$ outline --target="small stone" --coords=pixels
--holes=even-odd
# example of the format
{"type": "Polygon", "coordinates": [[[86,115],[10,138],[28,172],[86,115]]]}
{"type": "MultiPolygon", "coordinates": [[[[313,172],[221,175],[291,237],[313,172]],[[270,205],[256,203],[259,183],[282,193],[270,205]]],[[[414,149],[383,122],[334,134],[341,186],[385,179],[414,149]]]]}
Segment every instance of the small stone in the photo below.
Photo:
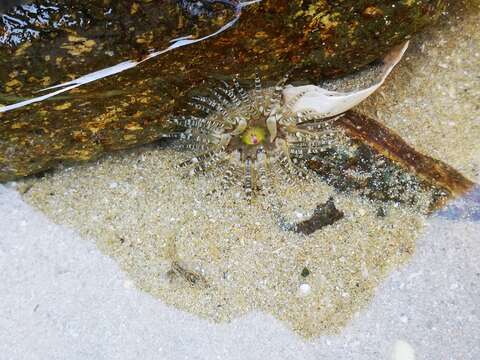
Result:
{"type": "Polygon", "coordinates": [[[401,322],[403,323],[407,323],[409,319],[407,315],[403,314],[401,314],[400,319],[401,322]]]}
{"type": "Polygon", "coordinates": [[[382,218],[386,216],[386,213],[384,208],[383,207],[379,207],[377,210],[376,215],[378,217],[382,217],[382,218]]]}
{"type": "Polygon", "coordinates": [[[309,284],[305,283],[302,283],[299,288],[299,292],[300,296],[307,296],[311,291],[311,286],[309,284]]]}
{"type": "Polygon", "coordinates": [[[302,211],[298,210],[297,209],[294,213],[294,215],[295,215],[297,219],[303,219],[304,217],[304,213],[302,211]]]}
{"type": "Polygon", "coordinates": [[[304,267],[301,273],[302,278],[303,277],[307,277],[310,273],[310,270],[306,267],[304,267]]]}

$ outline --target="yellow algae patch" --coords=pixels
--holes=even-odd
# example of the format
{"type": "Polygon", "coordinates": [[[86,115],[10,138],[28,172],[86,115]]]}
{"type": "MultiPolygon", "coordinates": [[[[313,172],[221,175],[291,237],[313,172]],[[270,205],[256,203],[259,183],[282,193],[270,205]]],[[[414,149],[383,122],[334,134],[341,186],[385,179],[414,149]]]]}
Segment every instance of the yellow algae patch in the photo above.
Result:
{"type": "Polygon", "coordinates": [[[339,22],[337,21],[339,17],[340,14],[336,13],[332,14],[319,14],[313,18],[312,22],[311,23],[311,27],[320,27],[322,30],[327,31],[333,29],[338,26],[339,22]]]}
{"type": "Polygon", "coordinates": [[[62,48],[67,50],[70,55],[77,56],[87,53],[91,52],[97,43],[93,40],[78,36],[74,35],[69,35],[68,38],[69,43],[62,46],[62,48]]]}
{"type": "Polygon", "coordinates": [[[31,42],[27,42],[23,44],[15,51],[15,56],[20,56],[24,55],[25,51],[33,44],[31,42]]]}
{"type": "Polygon", "coordinates": [[[85,131],[77,130],[72,132],[72,136],[76,141],[81,142],[85,142],[89,139],[85,131]]]}
{"type": "Polygon", "coordinates": [[[151,43],[153,40],[153,32],[150,31],[145,33],[137,37],[136,41],[138,44],[151,43]]]}
{"type": "Polygon", "coordinates": [[[140,7],[141,6],[137,3],[133,3],[131,6],[130,13],[132,15],[136,14],[138,11],[140,7]]]}
{"type": "Polygon", "coordinates": [[[14,79],[6,83],[5,84],[5,89],[7,92],[11,92],[12,90],[16,88],[20,88],[22,85],[22,84],[19,80],[15,79],[14,79]]]}
{"type": "Polygon", "coordinates": [[[109,108],[107,112],[100,115],[95,118],[95,120],[86,123],[82,126],[95,134],[104,129],[109,123],[117,121],[119,115],[122,111],[122,109],[118,107],[109,108]]]}
{"type": "Polygon", "coordinates": [[[129,131],[136,131],[143,130],[143,127],[141,126],[137,123],[128,123],[124,128],[129,131]]]}
{"type": "Polygon", "coordinates": [[[24,127],[27,127],[29,124],[25,122],[17,122],[11,125],[11,129],[20,129],[24,127]]]}
{"type": "Polygon", "coordinates": [[[373,6],[369,6],[365,8],[362,14],[367,17],[371,17],[373,18],[378,17],[382,17],[384,14],[383,10],[377,7],[373,6]]]}
{"type": "Polygon", "coordinates": [[[145,114],[141,111],[136,111],[138,112],[134,112],[136,113],[132,115],[132,118],[140,118],[145,114]]]}
{"type": "Polygon", "coordinates": [[[123,136],[123,139],[127,141],[131,141],[136,140],[136,136],[134,135],[129,135],[127,134],[123,136]]]}
{"type": "Polygon", "coordinates": [[[21,82],[19,81],[20,80],[14,79],[4,84],[7,86],[10,87],[14,88],[12,87],[17,87],[21,86],[21,82]]]}
{"type": "Polygon", "coordinates": [[[67,153],[65,157],[66,159],[70,158],[82,160],[84,161],[92,159],[94,156],[96,154],[89,150],[75,150],[67,153]]]}
{"type": "Polygon", "coordinates": [[[402,1],[403,3],[404,4],[408,6],[413,6],[416,2],[416,0],[404,0],[402,1]]]}
{"type": "Polygon", "coordinates": [[[69,109],[72,105],[72,103],[68,102],[63,104],[62,104],[54,107],[54,110],[61,111],[61,110],[65,110],[69,109]]]}

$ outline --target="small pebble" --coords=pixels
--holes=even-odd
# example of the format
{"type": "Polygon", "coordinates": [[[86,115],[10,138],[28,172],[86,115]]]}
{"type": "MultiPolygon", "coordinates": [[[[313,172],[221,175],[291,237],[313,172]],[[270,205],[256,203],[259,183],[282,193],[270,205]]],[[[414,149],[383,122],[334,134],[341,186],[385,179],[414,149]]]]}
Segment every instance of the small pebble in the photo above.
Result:
{"type": "Polygon", "coordinates": [[[397,340],[394,345],[393,348],[391,356],[391,360],[415,360],[415,352],[412,346],[408,343],[402,340],[397,340]]]}
{"type": "Polygon", "coordinates": [[[306,277],[310,274],[310,270],[306,267],[302,269],[301,275],[302,277],[306,277]]]}
{"type": "Polygon", "coordinates": [[[129,280],[125,280],[123,284],[124,288],[129,289],[130,289],[134,288],[134,284],[133,281],[129,280]]]}
{"type": "Polygon", "coordinates": [[[300,285],[299,290],[299,294],[302,296],[307,296],[311,291],[311,286],[308,284],[304,283],[300,285]]]}
{"type": "Polygon", "coordinates": [[[297,219],[302,219],[304,218],[304,214],[300,211],[298,211],[298,210],[294,212],[295,215],[297,219]]]}

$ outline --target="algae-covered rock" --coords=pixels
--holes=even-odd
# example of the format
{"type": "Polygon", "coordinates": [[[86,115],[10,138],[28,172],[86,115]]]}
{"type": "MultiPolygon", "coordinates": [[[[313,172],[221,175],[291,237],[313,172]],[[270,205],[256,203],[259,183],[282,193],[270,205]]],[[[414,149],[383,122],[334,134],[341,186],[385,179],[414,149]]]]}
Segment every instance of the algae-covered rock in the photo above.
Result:
{"type": "MultiPolygon", "coordinates": [[[[389,49],[436,19],[443,8],[443,0],[311,1],[264,0],[244,7],[238,23],[217,36],[161,55],[125,72],[94,82],[45,101],[0,114],[0,182],[48,169],[60,161],[70,162],[92,159],[107,151],[125,148],[153,141],[169,130],[165,122],[169,115],[183,110],[194,88],[206,89],[212,82],[239,74],[242,79],[251,79],[257,66],[268,81],[276,81],[288,70],[293,69],[291,81],[315,83],[324,78],[346,74],[378,58],[389,49]]],[[[238,1],[139,0],[133,1],[90,0],[41,0],[8,10],[8,16],[0,17],[0,104],[7,105],[37,96],[40,90],[128,60],[142,60],[153,51],[167,48],[173,39],[190,35],[197,38],[213,33],[234,18],[238,1]]]]}

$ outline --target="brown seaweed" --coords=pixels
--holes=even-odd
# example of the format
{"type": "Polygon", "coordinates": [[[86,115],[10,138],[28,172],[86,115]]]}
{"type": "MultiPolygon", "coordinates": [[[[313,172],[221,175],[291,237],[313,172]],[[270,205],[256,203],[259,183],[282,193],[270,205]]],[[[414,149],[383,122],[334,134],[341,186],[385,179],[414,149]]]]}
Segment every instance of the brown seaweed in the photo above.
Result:
{"type": "Polygon", "coordinates": [[[471,181],[455,169],[447,164],[437,159],[424,155],[416,150],[403,140],[400,136],[377,121],[368,117],[352,111],[348,111],[343,117],[338,120],[337,125],[345,129],[350,137],[368,145],[379,154],[389,159],[406,170],[415,174],[425,182],[432,186],[445,190],[448,196],[439,197],[436,203],[433,205],[432,210],[440,208],[444,205],[449,198],[462,196],[470,191],[475,187],[475,183],[471,181]]]}

